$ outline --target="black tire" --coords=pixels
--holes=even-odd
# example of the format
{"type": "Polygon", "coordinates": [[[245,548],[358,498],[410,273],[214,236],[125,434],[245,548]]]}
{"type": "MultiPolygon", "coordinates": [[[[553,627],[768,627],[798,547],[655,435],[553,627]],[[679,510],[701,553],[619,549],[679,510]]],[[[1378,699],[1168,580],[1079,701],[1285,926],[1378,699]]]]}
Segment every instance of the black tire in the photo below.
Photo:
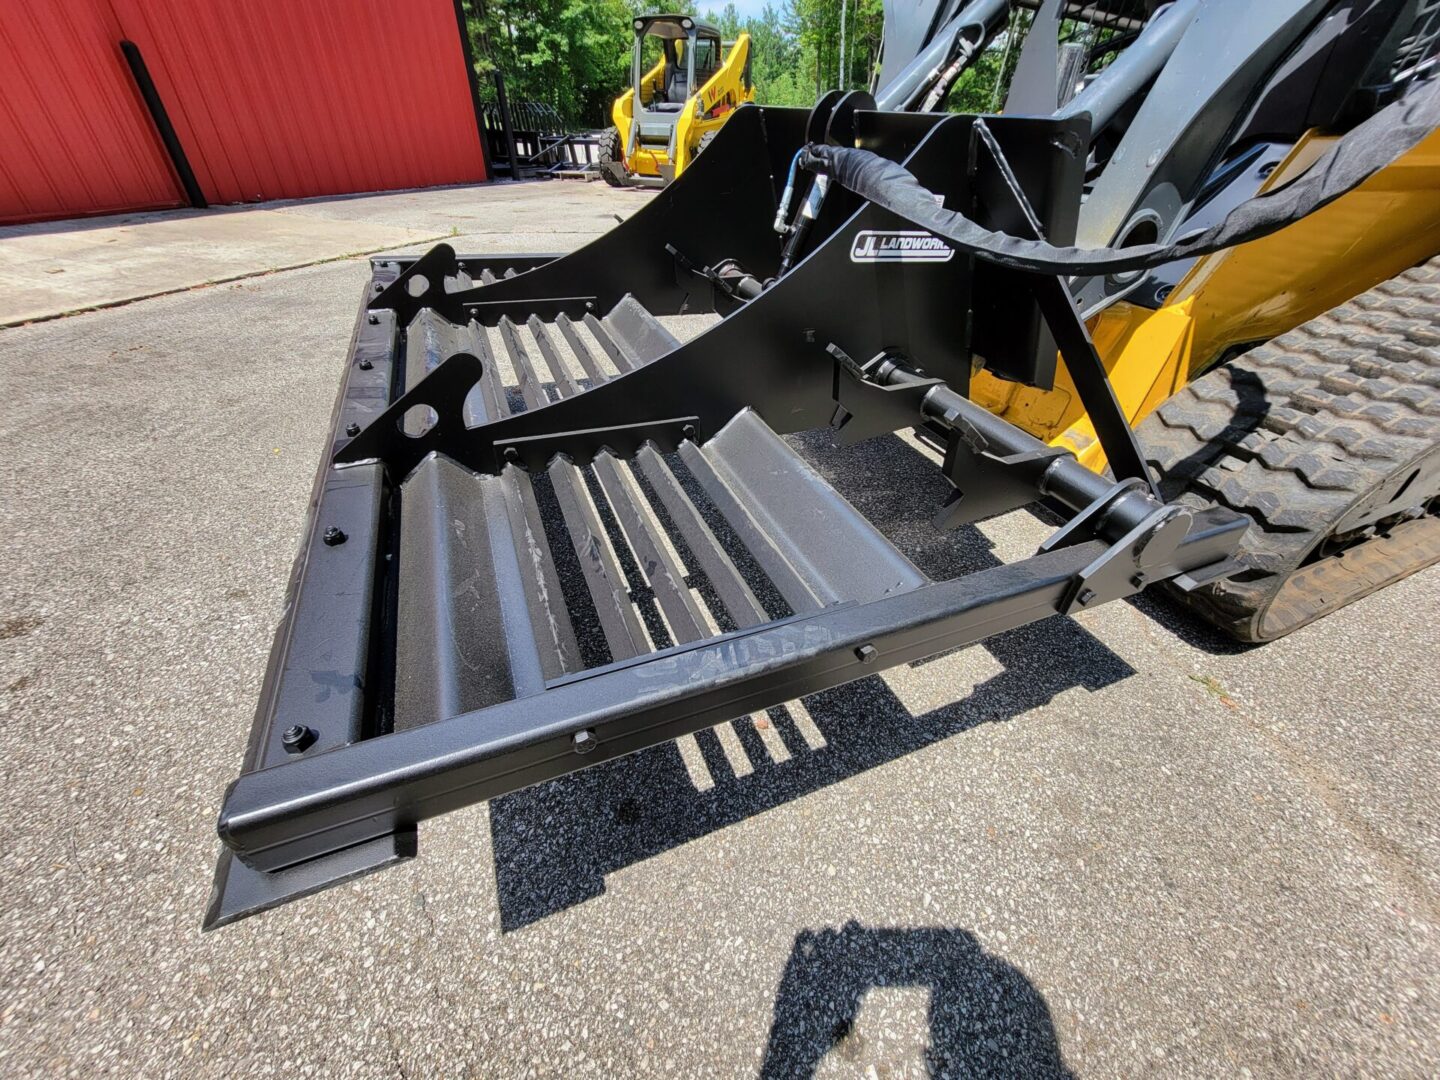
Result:
{"type": "Polygon", "coordinates": [[[1270,641],[1440,560],[1440,258],[1409,271],[1206,373],[1169,399],[1136,430],[1147,457],[1159,473],[1166,498],[1197,506],[1216,503],[1250,516],[1252,524],[1240,547],[1243,573],[1183,596],[1208,620],[1244,642],[1270,641]]]}
{"type": "Polygon", "coordinates": [[[598,141],[598,160],[602,179],[612,187],[625,187],[623,178],[625,171],[623,144],[618,128],[612,126],[601,132],[598,141]]]}
{"type": "Polygon", "coordinates": [[[707,149],[714,140],[719,131],[713,130],[707,132],[702,135],[697,144],[695,155],[697,157],[707,149]]]}

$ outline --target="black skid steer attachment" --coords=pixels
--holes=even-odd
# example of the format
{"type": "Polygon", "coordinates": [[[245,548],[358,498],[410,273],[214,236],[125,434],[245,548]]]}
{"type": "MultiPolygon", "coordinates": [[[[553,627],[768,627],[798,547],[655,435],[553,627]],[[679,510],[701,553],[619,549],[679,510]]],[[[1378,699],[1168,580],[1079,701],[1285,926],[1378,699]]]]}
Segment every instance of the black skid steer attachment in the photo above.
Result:
{"type": "Polygon", "coordinates": [[[1245,520],[1222,510],[1192,511],[1159,500],[1063,280],[982,265],[854,195],[791,167],[806,142],[857,145],[903,164],[929,188],[994,230],[1069,240],[1079,204],[1086,134],[1076,121],[878,113],[864,94],[830,95],[812,112],[744,107],[685,175],[609,234],[566,257],[460,257],[443,245],[417,259],[377,261],[352,342],[331,432],[241,775],[227,791],[218,827],[225,846],[206,926],[220,925],[413,855],[420,820],[1034,621],[1127,596],[1161,579],[1195,585],[1227,572],[1245,520]],[[915,427],[941,447],[954,494],[935,519],[942,529],[1044,500],[1070,518],[1031,558],[953,580],[931,581],[782,437],[827,425],[843,443],[915,427]],[[972,365],[1043,387],[1055,372],[1057,345],[1103,441],[1116,478],[1103,477],[968,401],[972,365]],[[658,316],[713,312],[708,329],[680,342],[658,316]]]}

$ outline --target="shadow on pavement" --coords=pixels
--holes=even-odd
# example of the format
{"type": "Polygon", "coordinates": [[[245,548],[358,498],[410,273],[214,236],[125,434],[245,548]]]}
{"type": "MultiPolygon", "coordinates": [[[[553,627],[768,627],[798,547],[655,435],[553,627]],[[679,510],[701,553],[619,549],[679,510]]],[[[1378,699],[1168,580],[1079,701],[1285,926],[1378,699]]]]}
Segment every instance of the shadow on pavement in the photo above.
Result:
{"type": "Polygon", "coordinates": [[[1159,586],[1130,598],[1126,602],[1186,645],[1213,656],[1225,656],[1242,654],[1262,646],[1241,642],[1205,621],[1198,613],[1187,608],[1181,600],[1166,593],[1159,586]]]}
{"type": "Polygon", "coordinates": [[[806,712],[825,744],[812,748],[786,705],[768,711],[764,717],[790,753],[789,760],[773,761],[751,719],[736,720],[731,726],[754,771],[737,777],[713,729],[695,736],[714,786],[698,791],[675,743],[668,743],[493,800],[490,807],[492,845],[503,930],[514,930],[603,893],[605,875],[987,722],[1006,720],[1037,707],[1076,685],[1095,691],[1134,674],[1129,665],[1074,622],[1054,619],[993,637],[983,645],[1004,668],[962,699],[915,717],[878,676],[805,698],[806,712]]]}
{"type": "Polygon", "coordinates": [[[804,930],[797,936],[777,993],[772,1023],[760,1075],[765,1080],[789,1080],[813,1076],[823,1058],[832,1053],[858,1066],[872,1056],[864,1033],[855,1025],[864,997],[874,989],[917,988],[929,991],[927,1069],[930,1077],[969,1076],[1044,1078],[1073,1076],[1063,1060],[1048,1004],[1022,972],[1004,960],[984,951],[969,931],[942,927],[876,928],[850,922],[840,929],[804,930]]]}
{"type": "MultiPolygon", "coordinates": [[[[604,893],[606,875],[982,724],[1012,719],[1077,686],[1096,692],[1135,673],[1125,661],[1073,620],[1054,618],[993,636],[981,645],[1003,669],[940,707],[916,716],[878,675],[804,698],[802,715],[786,704],[729,724],[751,769],[738,776],[714,729],[694,737],[713,785],[699,789],[674,741],[492,800],[490,825],[502,930],[515,930],[604,893]],[[768,726],[772,742],[783,742],[784,754],[772,755],[755,723],[768,726]]],[[[932,464],[918,461],[918,452],[891,437],[840,450],[809,444],[802,451],[853,504],[886,527],[886,534],[932,579],[939,580],[997,565],[988,540],[973,527],[942,535],[929,522],[949,486],[932,464]]]]}

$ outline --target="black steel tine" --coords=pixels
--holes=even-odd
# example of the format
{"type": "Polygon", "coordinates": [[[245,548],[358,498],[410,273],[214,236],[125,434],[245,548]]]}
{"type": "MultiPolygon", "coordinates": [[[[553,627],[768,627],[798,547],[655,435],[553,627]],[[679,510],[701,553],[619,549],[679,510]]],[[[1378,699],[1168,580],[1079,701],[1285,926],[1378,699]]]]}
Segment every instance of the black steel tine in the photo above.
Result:
{"type": "MultiPolygon", "coordinates": [[[[581,668],[580,652],[568,612],[561,602],[563,594],[531,483],[517,470],[507,468],[506,503],[513,543],[534,568],[536,578],[528,578],[526,591],[533,633],[541,652],[543,674],[548,680],[581,668]]],[[[483,327],[478,333],[475,342],[483,369],[481,380],[487,416],[498,419],[511,413],[504,390],[495,368],[494,357],[483,327]]]]}
{"type": "Polygon", "coordinates": [[[589,378],[597,383],[606,381],[607,377],[598,364],[591,350],[583,341],[569,316],[561,312],[556,319],[556,324],[564,338],[589,378]]]}
{"type": "MultiPolygon", "coordinates": [[[[629,590],[615,557],[608,546],[604,529],[593,506],[589,501],[582,475],[572,463],[562,460],[555,463],[548,472],[588,589],[595,606],[601,627],[613,659],[627,659],[652,651],[629,597],[629,590]]],[[[519,338],[518,329],[507,316],[499,324],[502,339],[519,378],[521,393],[530,409],[541,407],[546,401],[532,360],[519,338]]]]}
{"type": "MultiPolygon", "coordinates": [[[[662,504],[735,624],[741,628],[768,622],[768,616],[735,565],[684,490],[663,457],[652,447],[646,446],[637,457],[636,464],[662,504]]],[[[584,317],[586,325],[622,374],[639,366],[641,362],[614,338],[601,320],[588,313],[584,317]]]]}
{"type": "Polygon", "coordinates": [[[695,444],[687,441],[680,446],[680,456],[745,547],[797,615],[821,610],[825,605],[800,575],[792,564],[755,521],[727,484],[715,471],[710,462],[695,444]]]}
{"type": "MultiPolygon", "coordinates": [[[[666,548],[654,521],[636,503],[624,481],[619,461],[608,453],[602,453],[591,463],[603,492],[618,520],[639,566],[652,590],[677,643],[699,640],[710,635],[699,607],[684,581],[684,572],[666,548]]],[[[547,326],[533,315],[528,323],[542,356],[563,396],[571,396],[581,390],[559,357],[547,326]]]]}
{"type": "MultiPolygon", "coordinates": [[[[662,457],[652,449],[639,457],[646,476],[707,575],[737,626],[757,625],[769,620],[767,614],[662,457]]],[[[785,558],[738,503],[729,508],[711,496],[716,507],[795,612],[815,610],[823,606],[785,558]]],[[[612,334],[603,321],[587,313],[586,325],[622,373],[633,370],[648,362],[636,355],[624,340],[612,334]]],[[[698,471],[692,468],[705,489],[725,487],[691,442],[680,449],[688,464],[690,450],[701,464],[698,471]]]]}
{"type": "Polygon", "coordinates": [[[591,313],[584,315],[584,321],[598,342],[622,374],[632,370],[639,366],[638,360],[630,355],[627,350],[622,348],[602,322],[591,313]]]}
{"type": "Polygon", "coordinates": [[[759,625],[770,619],[738,570],[682,487],[663,457],[649,444],[641,449],[636,461],[639,472],[647,481],[735,625],[741,628],[759,625]]]}

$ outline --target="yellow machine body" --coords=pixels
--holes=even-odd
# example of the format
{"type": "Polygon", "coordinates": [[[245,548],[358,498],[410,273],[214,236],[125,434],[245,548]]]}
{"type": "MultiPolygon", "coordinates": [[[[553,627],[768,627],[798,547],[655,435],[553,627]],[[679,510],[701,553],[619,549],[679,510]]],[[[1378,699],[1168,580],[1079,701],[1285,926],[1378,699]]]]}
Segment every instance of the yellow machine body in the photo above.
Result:
{"type": "MultiPolygon", "coordinates": [[[[720,128],[737,107],[755,100],[755,90],[749,76],[750,35],[742,32],[735,41],[722,43],[722,57],[719,65],[685,101],[673,120],[673,136],[666,145],[659,145],[637,138],[633,130],[636,120],[636,87],[630,87],[612,105],[612,121],[620,136],[626,170],[630,175],[669,182],[682,173],[694,157],[704,136],[720,128]]],[[[661,93],[667,81],[667,63],[663,54],[658,62],[641,76],[640,87],[642,110],[651,104],[655,95],[661,93]]],[[[683,51],[690,45],[684,40],[676,42],[677,63],[683,66],[687,59],[683,51]]]]}
{"type": "MultiPolygon", "coordinates": [[[[1187,383],[1237,349],[1275,337],[1440,252],[1440,133],[1436,133],[1346,196],[1271,236],[1199,259],[1159,309],[1152,309],[1121,301],[1100,313],[1089,326],[1120,404],[1134,426],[1187,383]]],[[[1049,443],[1072,450],[1089,468],[1104,469],[1105,460],[1094,431],[1062,362],[1052,390],[1044,391],[1001,380],[982,371],[972,380],[971,395],[976,402],[1049,443]]],[[[1271,188],[1295,176],[1323,153],[1333,140],[1312,135],[1299,142],[1266,183],[1271,188]]]]}

